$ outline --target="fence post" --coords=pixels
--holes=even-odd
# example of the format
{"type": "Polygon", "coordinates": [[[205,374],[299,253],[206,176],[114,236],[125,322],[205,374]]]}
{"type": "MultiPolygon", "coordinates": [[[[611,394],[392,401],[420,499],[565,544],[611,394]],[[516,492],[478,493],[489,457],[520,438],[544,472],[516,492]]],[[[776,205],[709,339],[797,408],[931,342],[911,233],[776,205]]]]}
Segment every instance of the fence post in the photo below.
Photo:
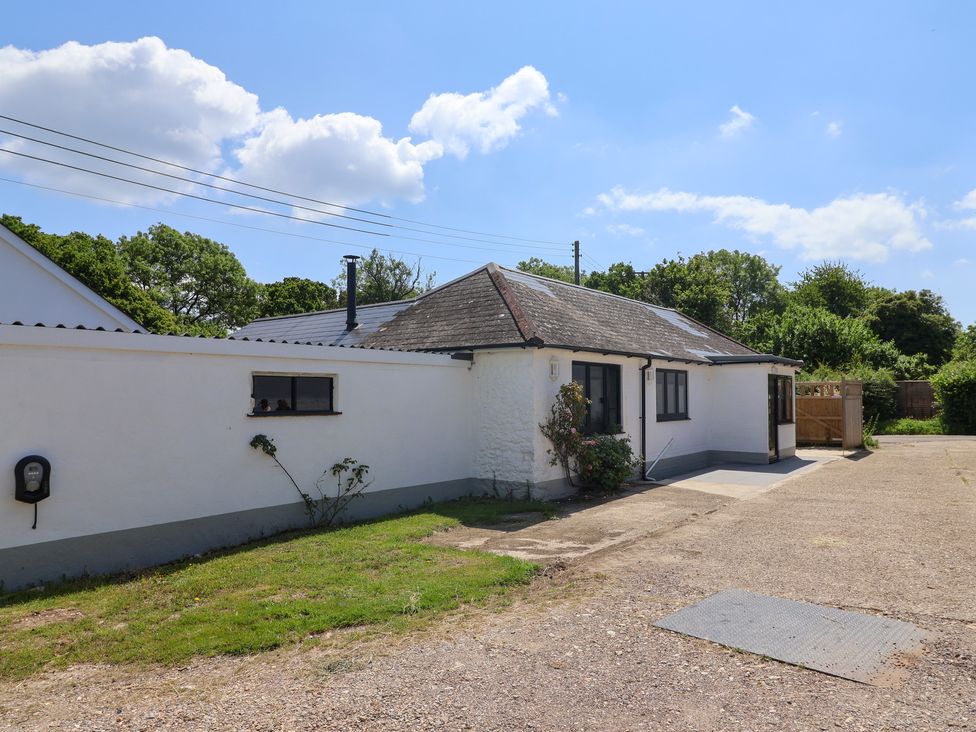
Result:
{"type": "Polygon", "coordinates": [[[844,449],[854,449],[863,447],[863,384],[859,381],[850,381],[844,380],[842,384],[843,406],[843,436],[842,443],[844,449]]]}

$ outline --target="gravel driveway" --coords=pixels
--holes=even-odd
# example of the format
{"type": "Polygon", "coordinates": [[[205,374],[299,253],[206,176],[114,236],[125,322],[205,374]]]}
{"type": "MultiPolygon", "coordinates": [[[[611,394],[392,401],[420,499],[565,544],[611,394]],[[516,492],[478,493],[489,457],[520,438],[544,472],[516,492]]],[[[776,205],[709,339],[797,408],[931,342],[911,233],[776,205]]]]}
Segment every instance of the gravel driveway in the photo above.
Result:
{"type": "Polygon", "coordinates": [[[205,659],[177,669],[78,668],[0,687],[0,720],[10,729],[323,730],[923,730],[976,729],[976,540],[976,440],[893,443],[864,458],[834,461],[745,501],[673,486],[659,489],[662,502],[683,490],[708,509],[571,561],[566,570],[537,582],[501,613],[472,612],[445,620],[432,631],[407,639],[379,639],[336,654],[325,649],[290,650],[243,659],[205,659]],[[918,624],[932,639],[901,687],[879,689],[827,676],[652,628],[653,621],[714,592],[731,587],[889,616],[918,624]]]}

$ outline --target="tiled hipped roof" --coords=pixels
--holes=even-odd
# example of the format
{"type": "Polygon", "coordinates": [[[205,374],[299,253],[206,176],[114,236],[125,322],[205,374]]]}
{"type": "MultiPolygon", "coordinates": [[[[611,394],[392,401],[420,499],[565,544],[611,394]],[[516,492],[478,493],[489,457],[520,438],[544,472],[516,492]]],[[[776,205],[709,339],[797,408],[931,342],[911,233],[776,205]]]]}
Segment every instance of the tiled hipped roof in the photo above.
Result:
{"type": "Polygon", "coordinates": [[[239,338],[297,338],[327,343],[413,350],[460,350],[493,347],[545,346],[707,363],[757,361],[795,362],[761,354],[673,310],[489,264],[458,279],[430,291],[413,300],[361,307],[358,313],[359,326],[353,332],[345,332],[345,309],[254,321],[234,335],[239,338]]]}

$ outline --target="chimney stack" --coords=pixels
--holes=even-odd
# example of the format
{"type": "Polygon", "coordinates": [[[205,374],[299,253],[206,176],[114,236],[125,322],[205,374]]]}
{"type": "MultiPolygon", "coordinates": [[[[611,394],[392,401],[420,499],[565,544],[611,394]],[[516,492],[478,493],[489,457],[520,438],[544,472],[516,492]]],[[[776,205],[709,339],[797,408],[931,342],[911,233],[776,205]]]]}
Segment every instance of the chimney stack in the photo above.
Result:
{"type": "Polygon", "coordinates": [[[356,319],[357,311],[356,297],[357,287],[357,262],[361,257],[357,255],[344,255],[347,266],[347,312],[346,331],[352,331],[358,324],[356,319]]]}

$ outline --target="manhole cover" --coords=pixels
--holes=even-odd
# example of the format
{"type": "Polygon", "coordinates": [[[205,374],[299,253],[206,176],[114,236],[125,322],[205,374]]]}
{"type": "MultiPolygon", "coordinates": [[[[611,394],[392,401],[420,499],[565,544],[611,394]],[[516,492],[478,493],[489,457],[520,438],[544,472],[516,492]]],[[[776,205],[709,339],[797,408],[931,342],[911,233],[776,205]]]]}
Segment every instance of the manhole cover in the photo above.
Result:
{"type": "Polygon", "coordinates": [[[658,627],[863,683],[888,686],[899,681],[911,659],[920,653],[924,633],[914,625],[896,620],[834,609],[813,604],[782,599],[739,590],[726,590],[654,623],[658,627]]]}

